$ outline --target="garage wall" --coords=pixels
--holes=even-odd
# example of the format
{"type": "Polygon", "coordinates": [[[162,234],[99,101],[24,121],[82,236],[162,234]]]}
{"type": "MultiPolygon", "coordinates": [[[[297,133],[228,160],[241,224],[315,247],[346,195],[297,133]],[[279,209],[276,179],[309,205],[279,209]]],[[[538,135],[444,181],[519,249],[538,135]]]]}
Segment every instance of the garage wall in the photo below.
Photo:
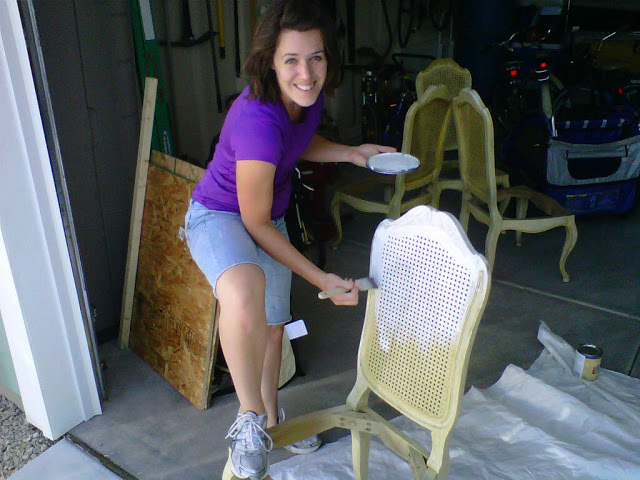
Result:
{"type": "Polygon", "coordinates": [[[113,336],[118,328],[135,170],[139,125],[139,101],[136,82],[128,0],[85,0],[79,1],[37,0],[34,5],[68,189],[90,304],[93,311],[97,339],[113,336]]]}
{"type": "MultiPolygon", "coordinates": [[[[99,341],[116,337],[119,323],[139,129],[140,107],[128,0],[36,0],[34,6],[73,217],[89,301],[94,319],[94,328],[99,341]]],[[[218,112],[210,46],[208,42],[190,48],[169,47],[161,43],[181,40],[184,33],[182,0],[151,0],[156,34],[161,46],[164,87],[169,96],[173,135],[178,146],[177,155],[201,166],[206,161],[211,141],[220,130],[226,111],[218,112]]],[[[361,72],[352,70],[346,73],[342,84],[335,96],[327,101],[328,110],[338,126],[343,142],[354,143],[360,140],[360,88],[361,72]]],[[[356,4],[356,47],[368,46],[380,54],[386,50],[388,39],[381,3],[358,0],[356,4]]],[[[226,54],[224,60],[217,54],[222,99],[241,90],[246,83],[236,72],[233,15],[233,1],[223,1],[226,54]]],[[[387,1],[391,24],[394,30],[391,53],[404,52],[439,55],[437,47],[440,38],[426,18],[405,48],[399,48],[397,36],[397,2],[387,1]]],[[[252,18],[248,2],[239,0],[241,61],[245,59],[249,47],[252,18]]],[[[196,38],[208,30],[205,3],[200,0],[189,0],[192,33],[196,38]]],[[[340,21],[346,22],[346,2],[338,0],[336,4],[340,21]]],[[[219,28],[217,2],[212,2],[214,30],[219,28]]],[[[424,68],[429,62],[408,60],[409,68],[424,68]]],[[[358,56],[355,63],[367,63],[370,59],[358,56]]]]}

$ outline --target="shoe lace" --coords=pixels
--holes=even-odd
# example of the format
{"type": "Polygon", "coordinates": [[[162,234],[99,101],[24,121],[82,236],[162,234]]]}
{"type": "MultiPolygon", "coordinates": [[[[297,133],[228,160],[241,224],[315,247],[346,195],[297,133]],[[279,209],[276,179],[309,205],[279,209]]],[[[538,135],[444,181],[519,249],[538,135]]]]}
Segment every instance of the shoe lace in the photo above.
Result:
{"type": "Polygon", "coordinates": [[[255,442],[257,440],[258,444],[268,452],[272,450],[273,446],[273,440],[260,423],[249,414],[246,413],[239,416],[231,426],[225,438],[231,438],[240,441],[244,450],[257,450],[258,448],[255,442]]]}

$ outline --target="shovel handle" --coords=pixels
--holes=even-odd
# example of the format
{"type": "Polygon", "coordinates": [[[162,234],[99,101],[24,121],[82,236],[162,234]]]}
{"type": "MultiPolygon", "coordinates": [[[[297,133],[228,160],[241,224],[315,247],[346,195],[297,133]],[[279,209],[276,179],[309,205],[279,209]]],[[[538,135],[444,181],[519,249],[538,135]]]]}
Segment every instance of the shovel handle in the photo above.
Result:
{"type": "Polygon", "coordinates": [[[338,287],[324,291],[319,292],[318,294],[318,298],[321,299],[326,299],[331,297],[342,293],[346,293],[348,291],[346,288],[342,287],[338,287]]]}

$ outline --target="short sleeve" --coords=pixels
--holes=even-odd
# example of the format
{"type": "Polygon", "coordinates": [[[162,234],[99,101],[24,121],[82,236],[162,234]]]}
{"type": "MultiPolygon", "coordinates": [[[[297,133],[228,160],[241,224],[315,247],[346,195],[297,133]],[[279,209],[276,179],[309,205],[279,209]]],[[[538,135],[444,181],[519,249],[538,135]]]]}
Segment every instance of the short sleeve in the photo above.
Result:
{"type": "Polygon", "coordinates": [[[282,128],[279,125],[275,116],[269,112],[252,111],[248,109],[238,116],[236,125],[231,136],[231,145],[236,160],[253,160],[264,161],[272,164],[277,165],[282,157],[284,141],[282,128]]]}

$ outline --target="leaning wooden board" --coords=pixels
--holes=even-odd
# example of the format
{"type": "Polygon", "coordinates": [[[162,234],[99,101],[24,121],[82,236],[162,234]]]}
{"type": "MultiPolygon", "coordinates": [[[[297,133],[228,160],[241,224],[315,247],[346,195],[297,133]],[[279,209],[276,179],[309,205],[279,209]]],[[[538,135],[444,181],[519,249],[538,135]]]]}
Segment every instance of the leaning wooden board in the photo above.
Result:
{"type": "Polygon", "coordinates": [[[191,257],[184,236],[184,219],[192,190],[204,173],[203,169],[176,158],[152,151],[147,178],[129,344],[130,348],[158,372],[197,408],[207,409],[210,399],[210,383],[217,352],[217,331],[216,324],[217,304],[210,285],[191,257]]]}
{"type": "MultiPolygon", "coordinates": [[[[209,282],[192,259],[184,235],[184,220],[192,190],[204,173],[203,169],[176,158],[154,151],[151,155],[148,169],[130,330],[127,334],[130,348],[154,369],[195,406],[200,409],[208,409],[214,389],[214,376],[222,373],[215,370],[219,346],[217,325],[219,308],[209,282]]],[[[285,337],[279,383],[280,387],[293,377],[296,371],[295,358],[289,341],[285,337]]]]}

